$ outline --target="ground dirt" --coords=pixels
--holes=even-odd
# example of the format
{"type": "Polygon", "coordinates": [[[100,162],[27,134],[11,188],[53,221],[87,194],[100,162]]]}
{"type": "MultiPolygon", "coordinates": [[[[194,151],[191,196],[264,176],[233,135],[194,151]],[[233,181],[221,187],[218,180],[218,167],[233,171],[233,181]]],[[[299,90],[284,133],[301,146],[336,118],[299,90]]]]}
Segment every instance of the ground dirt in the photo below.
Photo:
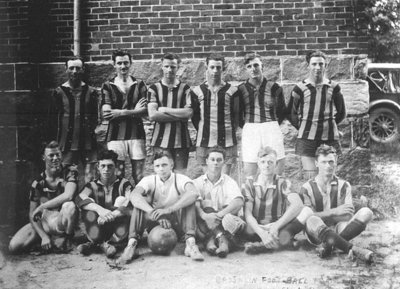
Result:
{"type": "MultiPolygon", "coordinates": [[[[327,288],[338,289],[347,288],[351,289],[400,288],[400,220],[397,214],[400,207],[400,198],[397,193],[400,186],[400,162],[397,156],[395,160],[392,154],[384,155],[380,154],[372,156],[371,171],[372,189],[368,197],[376,216],[374,220],[361,235],[354,240],[354,244],[374,250],[376,254],[375,262],[371,265],[348,259],[346,255],[336,252],[328,259],[321,259],[316,255],[315,248],[305,245],[297,251],[283,251],[252,256],[247,255],[242,251],[232,252],[224,260],[204,254],[206,259],[202,262],[193,261],[183,255],[184,244],[179,243],[170,256],[153,256],[145,245],[140,247],[140,256],[130,264],[120,268],[112,267],[112,260],[107,260],[101,253],[82,258],[75,250],[70,254],[64,255],[51,254],[38,256],[34,254],[15,256],[8,256],[7,246],[11,232],[9,227],[0,228],[1,251],[0,258],[0,288],[146,288],[152,289],[161,288],[233,288],[312,289],[327,288]]],[[[293,155],[289,154],[286,171],[288,176],[298,179],[298,161],[293,155]]],[[[302,181],[296,180],[294,185],[298,186],[302,181]]]]}

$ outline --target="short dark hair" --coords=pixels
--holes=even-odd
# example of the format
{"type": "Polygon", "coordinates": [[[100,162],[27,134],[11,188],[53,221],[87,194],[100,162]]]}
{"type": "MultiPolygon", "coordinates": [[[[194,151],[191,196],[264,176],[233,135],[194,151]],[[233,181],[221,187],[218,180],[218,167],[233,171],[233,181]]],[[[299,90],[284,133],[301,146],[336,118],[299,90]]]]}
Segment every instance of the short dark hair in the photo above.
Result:
{"type": "Polygon", "coordinates": [[[258,154],[258,158],[261,158],[267,155],[274,154],[277,158],[277,151],[272,148],[268,146],[264,147],[263,147],[259,150],[258,154]]]}
{"type": "Polygon", "coordinates": [[[180,55],[178,55],[174,53],[165,53],[161,59],[162,62],[164,59],[173,60],[177,60],[178,64],[182,63],[181,62],[181,60],[179,56],[180,55]]]}
{"type": "Polygon", "coordinates": [[[244,56],[244,64],[246,65],[251,61],[257,58],[261,60],[261,56],[258,54],[254,52],[250,53],[249,53],[244,56]]]}
{"type": "Polygon", "coordinates": [[[336,158],[337,154],[337,152],[335,148],[333,146],[325,145],[327,144],[322,144],[322,145],[318,147],[315,153],[315,159],[318,160],[318,157],[322,155],[325,156],[329,155],[330,154],[334,154],[336,158]]]}
{"type": "Polygon", "coordinates": [[[314,50],[316,51],[311,51],[307,53],[306,58],[307,63],[309,64],[312,57],[321,57],[325,59],[326,61],[327,57],[326,54],[323,52],[319,50],[314,50]]]}
{"type": "Polygon", "coordinates": [[[68,67],[68,63],[69,61],[80,60],[82,63],[82,67],[84,67],[85,63],[82,57],[78,56],[72,56],[74,57],[67,58],[65,62],[65,67],[69,68],[68,67]]]}
{"type": "Polygon", "coordinates": [[[118,156],[118,154],[112,150],[103,150],[99,152],[98,155],[97,160],[98,158],[98,162],[102,160],[110,160],[110,159],[115,163],[113,164],[117,164],[118,156]]]}
{"type": "Polygon", "coordinates": [[[128,56],[130,63],[132,63],[132,57],[130,53],[126,50],[122,50],[118,49],[118,50],[113,51],[112,55],[112,59],[115,64],[116,58],[118,56],[122,57],[124,56],[128,56]]]}
{"type": "Polygon", "coordinates": [[[58,142],[54,140],[51,141],[45,145],[44,150],[43,148],[43,152],[45,149],[56,149],[56,148],[60,149],[60,146],[58,142]]]}
{"type": "Polygon", "coordinates": [[[163,150],[155,152],[153,156],[152,163],[154,163],[154,161],[161,158],[166,157],[171,160],[173,160],[173,158],[171,154],[168,150],[163,150]]]}
{"type": "Polygon", "coordinates": [[[224,161],[226,158],[226,152],[224,148],[220,146],[215,146],[210,148],[209,148],[206,153],[206,159],[208,158],[210,154],[215,152],[217,153],[221,153],[223,156],[224,161]]]}
{"type": "Polygon", "coordinates": [[[223,56],[219,54],[213,53],[209,55],[206,59],[206,65],[208,66],[209,61],[211,60],[218,61],[222,61],[222,65],[224,70],[225,64],[225,60],[224,56],[223,56]]]}

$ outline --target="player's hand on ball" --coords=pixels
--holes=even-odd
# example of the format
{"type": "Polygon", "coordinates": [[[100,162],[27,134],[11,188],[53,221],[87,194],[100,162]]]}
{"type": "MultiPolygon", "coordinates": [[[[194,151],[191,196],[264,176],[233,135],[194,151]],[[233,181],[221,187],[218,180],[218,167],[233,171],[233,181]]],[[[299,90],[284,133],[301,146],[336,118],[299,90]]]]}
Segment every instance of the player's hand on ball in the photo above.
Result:
{"type": "Polygon", "coordinates": [[[167,229],[171,228],[171,224],[169,220],[164,218],[162,218],[158,220],[158,222],[162,228],[167,229]]]}

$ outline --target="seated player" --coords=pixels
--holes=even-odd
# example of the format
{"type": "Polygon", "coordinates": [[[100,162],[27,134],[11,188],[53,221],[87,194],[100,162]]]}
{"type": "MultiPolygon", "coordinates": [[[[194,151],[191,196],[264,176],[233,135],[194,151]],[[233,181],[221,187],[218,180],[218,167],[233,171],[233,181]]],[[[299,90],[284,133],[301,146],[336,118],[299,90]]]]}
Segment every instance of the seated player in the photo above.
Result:
{"type": "Polygon", "coordinates": [[[198,197],[198,193],[192,181],[187,177],[181,174],[173,173],[173,160],[171,154],[167,151],[163,151],[154,153],[153,164],[155,174],[143,178],[137,185],[131,194],[130,200],[134,207],[130,221],[129,238],[128,244],[120,258],[117,260],[117,264],[125,264],[133,259],[139,239],[146,228],[149,233],[154,226],[161,225],[164,229],[172,228],[176,231],[178,236],[184,235],[186,246],[184,251],[185,255],[197,261],[201,261],[204,259],[197,246],[195,241],[196,219],[195,202],[198,197]]]}
{"type": "Polygon", "coordinates": [[[349,241],[364,231],[368,222],[372,219],[373,215],[372,211],[366,207],[362,208],[354,214],[354,209],[352,201],[351,187],[348,182],[339,178],[335,175],[337,164],[337,156],[336,151],[332,146],[322,145],[316,150],[316,159],[315,163],[318,170],[317,176],[307,182],[303,185],[300,193],[304,200],[304,204],[312,209],[315,213],[306,221],[306,232],[311,243],[316,244],[321,244],[319,251],[319,255],[323,258],[329,256],[333,249],[336,248],[368,262],[372,261],[373,255],[372,251],[352,245],[349,241]]]}
{"type": "Polygon", "coordinates": [[[205,174],[194,180],[195,185],[201,195],[196,203],[198,230],[198,235],[206,239],[206,250],[212,255],[216,255],[220,257],[225,257],[229,251],[229,237],[234,235],[244,227],[245,223],[238,215],[243,206],[243,197],[237,184],[233,179],[226,174],[222,173],[225,161],[225,149],[218,147],[208,149],[206,160],[207,169],[205,174]]]}
{"type": "Polygon", "coordinates": [[[253,177],[248,177],[243,187],[243,194],[245,198],[244,212],[246,224],[244,232],[245,238],[255,242],[245,243],[245,252],[250,254],[267,251],[280,248],[289,248],[295,246],[294,241],[294,236],[298,233],[303,230],[307,219],[313,212],[308,208],[304,208],[301,200],[298,194],[291,192],[291,185],[289,181],[280,176],[276,175],[277,157],[276,151],[270,147],[264,147],[258,153],[258,165],[259,173],[253,180],[253,177]]]}
{"type": "Polygon", "coordinates": [[[107,257],[113,257],[117,251],[115,247],[107,242],[111,239],[116,242],[126,239],[128,232],[130,215],[132,208],[128,208],[129,200],[129,195],[133,188],[131,184],[127,179],[116,176],[116,167],[118,158],[118,154],[111,150],[107,150],[99,153],[98,160],[98,165],[99,178],[86,184],[84,188],[76,199],[76,203],[82,211],[82,219],[85,225],[86,235],[90,241],[78,246],[78,251],[84,255],[89,255],[98,245],[107,257]]]}
{"type": "Polygon", "coordinates": [[[63,168],[61,162],[61,151],[59,145],[56,141],[52,141],[44,148],[43,159],[45,163],[45,171],[32,184],[29,197],[30,201],[30,210],[29,215],[30,223],[21,228],[10,241],[9,248],[10,253],[18,253],[28,249],[37,241],[41,240],[41,248],[47,252],[53,247],[52,240],[52,236],[63,236],[63,241],[60,246],[61,252],[66,252],[70,250],[74,233],[74,228],[78,214],[75,205],[72,201],[77,190],[78,172],[71,166],[64,179],[63,174],[63,168]]]}

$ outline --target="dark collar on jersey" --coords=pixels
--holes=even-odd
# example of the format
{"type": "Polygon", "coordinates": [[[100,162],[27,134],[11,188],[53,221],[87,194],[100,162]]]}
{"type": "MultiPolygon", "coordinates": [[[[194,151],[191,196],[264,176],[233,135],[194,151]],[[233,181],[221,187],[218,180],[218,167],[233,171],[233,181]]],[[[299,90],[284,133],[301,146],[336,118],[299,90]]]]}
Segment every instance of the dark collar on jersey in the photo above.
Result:
{"type": "MultiPolygon", "coordinates": [[[[332,178],[331,183],[330,181],[331,186],[338,185],[338,178],[335,174],[332,178]]],[[[317,183],[316,180],[315,176],[314,179],[313,177],[310,181],[317,183]]]]}
{"type": "MultiPolygon", "coordinates": [[[[268,82],[266,78],[264,76],[263,79],[259,87],[260,88],[264,86],[268,82]]],[[[249,80],[250,79],[246,80],[245,85],[250,87],[254,89],[256,88],[254,85],[249,82],[249,80]]]]}
{"type": "MultiPolygon", "coordinates": [[[[113,186],[117,183],[120,183],[121,182],[123,178],[121,177],[116,177],[115,181],[111,184],[108,186],[113,186]]],[[[96,179],[93,181],[98,185],[103,187],[106,185],[102,183],[100,179],[100,178],[96,179]]]]}
{"type": "MultiPolygon", "coordinates": [[[[330,87],[332,84],[331,80],[330,80],[326,78],[324,78],[322,83],[319,85],[325,85],[330,87]]],[[[304,78],[303,83],[306,85],[310,84],[311,85],[314,87],[315,87],[315,83],[313,83],[309,81],[306,78],[305,80],[304,78]]]]}

